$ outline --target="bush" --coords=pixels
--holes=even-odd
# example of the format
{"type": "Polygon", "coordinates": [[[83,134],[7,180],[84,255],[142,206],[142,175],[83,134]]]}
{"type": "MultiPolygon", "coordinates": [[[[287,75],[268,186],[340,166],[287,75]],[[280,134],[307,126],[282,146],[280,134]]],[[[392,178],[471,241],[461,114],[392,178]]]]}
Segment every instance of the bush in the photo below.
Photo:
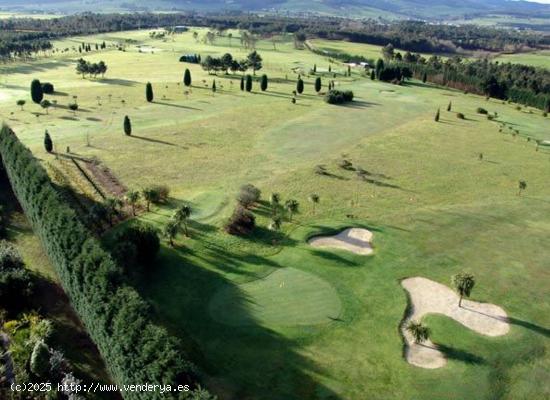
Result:
{"type": "Polygon", "coordinates": [[[45,82],[41,84],[43,93],[48,94],[53,94],[55,91],[53,83],[45,82]]]}
{"type": "Polygon", "coordinates": [[[261,191],[252,184],[246,184],[241,187],[238,195],[237,200],[239,204],[246,208],[250,207],[255,203],[259,201],[261,196],[261,191]]]}
{"type": "Polygon", "coordinates": [[[462,113],[457,113],[457,118],[460,119],[464,120],[465,119],[465,115],[462,113]]]}
{"type": "Polygon", "coordinates": [[[25,266],[22,258],[15,246],[10,243],[6,241],[0,241],[0,271],[5,271],[10,270],[21,269],[25,266]]]}
{"type": "Polygon", "coordinates": [[[325,101],[330,104],[342,104],[344,103],[353,101],[354,95],[352,91],[341,91],[332,89],[327,92],[325,96],[325,101]]]}
{"type": "Polygon", "coordinates": [[[353,163],[346,159],[343,159],[338,162],[338,166],[343,169],[347,170],[351,170],[353,167],[353,163]]]}
{"type": "Polygon", "coordinates": [[[38,341],[35,345],[31,355],[30,364],[30,371],[39,377],[43,378],[47,378],[50,370],[50,355],[48,346],[42,341],[38,341]]]}
{"type": "Polygon", "coordinates": [[[154,185],[147,189],[151,191],[151,202],[155,204],[165,203],[168,199],[170,191],[170,189],[165,185],[154,185]]]}
{"type": "Polygon", "coordinates": [[[479,108],[478,107],[476,111],[478,114],[482,114],[487,115],[488,113],[489,112],[485,109],[480,107],[479,108]]]}
{"type": "Polygon", "coordinates": [[[255,226],[255,216],[248,210],[241,205],[237,205],[237,206],[228,222],[225,227],[226,232],[232,235],[248,235],[254,230],[255,226]]]}

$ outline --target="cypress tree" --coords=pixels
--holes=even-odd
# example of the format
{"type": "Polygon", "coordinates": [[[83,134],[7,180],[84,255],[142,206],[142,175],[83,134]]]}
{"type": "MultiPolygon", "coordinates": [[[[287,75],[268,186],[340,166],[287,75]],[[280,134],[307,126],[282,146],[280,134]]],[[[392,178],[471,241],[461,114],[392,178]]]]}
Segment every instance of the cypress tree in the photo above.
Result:
{"type": "Polygon", "coordinates": [[[50,136],[48,131],[46,129],[44,139],[44,147],[47,152],[50,153],[53,151],[53,142],[50,136]]]}
{"type": "Polygon", "coordinates": [[[244,91],[245,88],[244,77],[241,77],[240,86],[240,90],[243,91],[244,91]]]}
{"type": "Polygon", "coordinates": [[[351,76],[351,68],[348,64],[348,76],[352,77],[351,76]]]}
{"type": "Polygon", "coordinates": [[[320,92],[322,88],[322,84],[321,79],[320,77],[317,77],[315,81],[315,90],[318,94],[320,92]]]}
{"type": "Polygon", "coordinates": [[[314,75],[317,71],[317,67],[316,64],[314,64],[313,71],[314,75]]]}
{"type": "Polygon", "coordinates": [[[150,82],[147,82],[146,87],[146,98],[147,102],[152,102],[154,98],[153,90],[152,85],[150,82]]]}
{"type": "Polygon", "coordinates": [[[34,79],[31,83],[30,89],[31,93],[31,97],[34,103],[39,104],[40,104],[43,99],[44,96],[42,86],[39,80],[38,79],[34,79]]]}
{"type": "Polygon", "coordinates": [[[438,109],[435,116],[435,122],[439,122],[440,116],[440,109],[438,109]]]}
{"type": "Polygon", "coordinates": [[[330,66],[329,64],[328,71],[329,73],[332,72],[331,64],[330,66]]]}
{"type": "Polygon", "coordinates": [[[302,79],[300,77],[297,82],[296,90],[298,94],[302,94],[304,90],[304,83],[302,79]]]}
{"type": "Polygon", "coordinates": [[[217,81],[213,80],[212,88],[212,92],[215,93],[216,93],[217,88],[216,86],[216,82],[217,81]]]}
{"type": "Polygon", "coordinates": [[[261,78],[261,89],[262,91],[266,91],[268,87],[268,79],[267,75],[263,74],[261,78]]]}
{"type": "Polygon", "coordinates": [[[378,59],[376,63],[375,70],[376,78],[380,80],[380,76],[385,66],[384,62],[382,59],[378,59]]]}
{"type": "Polygon", "coordinates": [[[189,69],[186,69],[184,75],[184,85],[188,87],[190,87],[192,83],[192,81],[191,74],[189,69]]]}
{"type": "Polygon", "coordinates": [[[375,80],[375,70],[373,70],[375,69],[371,70],[370,78],[371,80],[375,80]]]}
{"type": "Polygon", "coordinates": [[[424,72],[422,78],[422,82],[425,83],[426,83],[427,79],[427,75],[426,72],[424,72]]]}
{"type": "Polygon", "coordinates": [[[126,115],[124,118],[123,128],[126,135],[129,136],[132,134],[132,129],[131,122],[128,116],[126,115]]]}
{"type": "Polygon", "coordinates": [[[246,90],[247,92],[251,92],[252,90],[252,79],[251,75],[247,75],[246,78],[246,90]]]}

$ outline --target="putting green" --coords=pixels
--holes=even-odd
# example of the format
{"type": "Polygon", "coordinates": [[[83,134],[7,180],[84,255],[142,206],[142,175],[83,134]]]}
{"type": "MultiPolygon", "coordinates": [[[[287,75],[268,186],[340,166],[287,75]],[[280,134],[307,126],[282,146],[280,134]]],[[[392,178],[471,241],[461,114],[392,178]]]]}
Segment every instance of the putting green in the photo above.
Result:
{"type": "Polygon", "coordinates": [[[292,268],[285,268],[276,271],[265,278],[238,286],[226,287],[217,292],[213,297],[209,305],[210,314],[213,319],[224,324],[235,326],[257,325],[284,326],[313,325],[329,322],[340,315],[341,303],[336,290],[326,281],[312,274],[292,268]]]}

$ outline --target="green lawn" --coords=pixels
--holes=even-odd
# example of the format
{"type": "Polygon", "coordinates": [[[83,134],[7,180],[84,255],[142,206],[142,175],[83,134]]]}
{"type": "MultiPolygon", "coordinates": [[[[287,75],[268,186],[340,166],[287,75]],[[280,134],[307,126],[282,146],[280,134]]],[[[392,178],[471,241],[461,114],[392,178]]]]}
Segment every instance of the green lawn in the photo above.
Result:
{"type": "MultiPolygon", "coordinates": [[[[348,106],[329,106],[312,91],[314,78],[306,75],[312,65],[328,69],[328,60],[305,50],[295,50],[290,39],[257,43],[271,84],[267,92],[242,93],[237,76],[209,76],[197,66],[177,62],[180,54],[196,52],[219,55],[229,51],[240,58],[246,55],[237,38],[219,38],[214,45],[197,44],[189,32],[164,42],[150,39],[147,31],[101,34],[85,41],[134,42],[123,52],[115,49],[85,57],[90,60],[105,60],[109,68],[105,79],[82,79],[74,73],[76,53],[21,64],[1,66],[1,114],[38,157],[55,165],[57,161],[43,150],[43,131],[48,128],[59,152],[69,146],[76,155],[99,158],[131,189],[152,183],[165,183],[172,189],[170,203],[138,218],[161,228],[181,201],[189,201],[194,209],[190,238],[177,237],[175,250],[164,246],[154,270],[138,286],[152,303],[160,320],[174,333],[180,335],[204,372],[206,384],[225,399],[466,399],[544,399],[550,397],[550,296],[547,242],[550,226],[549,151],[542,147],[537,153],[533,139],[550,140],[547,119],[538,111],[416,82],[398,86],[372,81],[355,72],[350,79],[337,74],[336,87],[355,91],[356,101],[348,106]],[[422,370],[404,362],[398,327],[407,305],[399,280],[411,276],[422,276],[449,285],[451,275],[463,270],[472,271],[477,280],[472,299],[498,304],[513,318],[510,334],[495,339],[478,335],[440,315],[426,318],[435,342],[445,347],[449,363],[442,370],[422,370]],[[272,192],[300,201],[300,213],[277,234],[267,231],[270,207],[265,201],[254,210],[259,228],[251,238],[231,238],[220,228],[233,209],[235,192],[246,182],[260,187],[266,201],[272,192]],[[375,255],[367,258],[340,251],[318,250],[306,244],[309,236],[350,226],[362,226],[374,232],[375,255]],[[75,115],[60,107],[46,112],[28,102],[23,112],[14,103],[19,98],[28,98],[28,85],[34,76],[53,83],[61,93],[51,97],[66,106],[75,94],[82,110],[75,115]],[[343,156],[369,172],[366,182],[336,164],[343,156]],[[307,91],[291,105],[296,76],[293,67],[302,67],[307,91]],[[185,66],[192,70],[194,86],[187,99],[180,84],[185,66]],[[125,114],[132,119],[134,137],[124,137],[121,124],[125,114]],[[153,82],[155,103],[144,102],[144,83],[153,82]],[[493,122],[475,112],[479,106],[499,115],[493,122]],[[321,197],[315,211],[306,198],[314,192],[321,197]],[[214,96],[201,80],[209,84],[216,78],[219,90],[214,96]],[[328,176],[314,175],[315,165],[326,165],[328,176]],[[517,195],[518,180],[525,180],[529,186],[521,196],[517,195]],[[153,53],[139,53],[135,44],[157,48],[153,53]],[[280,295],[280,275],[290,292],[280,295]],[[441,122],[434,123],[436,109],[441,108],[441,122]],[[455,112],[465,113],[466,120],[457,119],[455,112]],[[508,126],[521,132],[514,138],[508,126]],[[454,112],[444,111],[451,100],[454,112]]],[[[83,38],[63,40],[58,46],[69,47],[83,38]]],[[[333,63],[332,70],[341,73],[345,68],[333,63]]]]}
{"type": "Polygon", "coordinates": [[[546,50],[541,50],[539,51],[530,52],[526,53],[505,54],[498,56],[494,61],[517,63],[521,64],[530,65],[543,68],[550,69],[550,51],[546,50]]]}

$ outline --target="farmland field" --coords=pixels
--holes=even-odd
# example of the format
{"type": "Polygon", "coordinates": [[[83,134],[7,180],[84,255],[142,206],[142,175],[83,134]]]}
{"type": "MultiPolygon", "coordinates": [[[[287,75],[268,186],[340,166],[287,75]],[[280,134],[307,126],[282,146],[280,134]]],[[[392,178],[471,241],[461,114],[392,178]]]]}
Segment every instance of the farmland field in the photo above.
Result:
{"type": "MultiPolygon", "coordinates": [[[[181,54],[245,57],[250,51],[241,47],[237,30],[208,44],[193,38],[192,31],[205,35],[201,28],[163,40],[151,38],[146,30],[70,38],[54,43],[57,48],[70,50],[33,61],[0,65],[0,116],[46,166],[59,166],[63,159],[44,151],[44,132],[47,128],[59,154],[80,159],[94,159],[107,166],[126,187],[137,190],[158,183],[171,187],[170,201],[138,215],[138,220],[162,229],[179,204],[191,204],[190,237],[179,234],[172,249],[165,240],[153,270],[137,285],[169,332],[180,336],[204,375],[205,385],[222,399],[350,399],[547,399],[550,395],[550,252],[546,250],[550,226],[550,149],[535,142],[550,140],[549,121],[541,111],[411,80],[402,86],[370,80],[361,69],[347,69],[307,50],[296,50],[290,35],[257,42],[256,48],[263,58],[263,68],[255,75],[268,74],[270,87],[262,93],[256,80],[251,94],[240,90],[240,74],[209,75],[198,65],[178,62],[181,54]],[[419,276],[450,286],[450,277],[461,271],[474,273],[477,281],[471,300],[502,306],[510,318],[511,332],[501,337],[482,336],[439,314],[425,318],[432,332],[431,340],[443,349],[448,365],[432,371],[407,364],[399,329],[408,301],[399,280],[419,276]],[[222,227],[234,208],[238,187],[249,182],[262,190],[262,200],[254,209],[257,227],[250,237],[229,236],[222,227]],[[372,230],[374,254],[366,257],[339,250],[313,248],[306,243],[310,236],[337,232],[351,226],[372,230]],[[106,41],[108,49],[83,55],[89,62],[103,60],[109,66],[105,77],[83,78],[75,73],[78,44],[106,41]],[[343,106],[328,105],[314,90],[311,70],[315,64],[325,86],[333,79],[337,89],[353,90],[356,100],[343,106]],[[271,218],[270,193],[299,201],[299,212],[283,221],[281,232],[267,230],[271,218]],[[30,101],[29,84],[35,78],[55,84],[55,106],[45,110],[30,101]],[[305,79],[305,92],[291,103],[298,73],[305,79]],[[190,68],[194,84],[189,91],[181,82],[185,68],[190,68]],[[132,136],[123,135],[123,117],[129,115],[133,128],[132,136]],[[145,82],[153,83],[154,102],[145,102],[145,82]],[[353,168],[340,168],[343,157],[353,163],[353,168]],[[319,195],[319,205],[307,201],[313,193],[319,195]],[[526,181],[527,187],[519,196],[518,181],[526,181]],[[76,101],[80,108],[74,113],[66,106],[76,101]],[[313,172],[321,164],[327,169],[324,175],[313,172]],[[496,118],[477,113],[483,107],[496,118]],[[433,121],[436,110],[441,109],[440,122],[433,121]],[[23,110],[15,101],[25,99],[23,110]],[[366,170],[362,180],[355,171],[366,170]]],[[[380,48],[333,42],[321,43],[332,48],[377,59],[380,48]]]]}

